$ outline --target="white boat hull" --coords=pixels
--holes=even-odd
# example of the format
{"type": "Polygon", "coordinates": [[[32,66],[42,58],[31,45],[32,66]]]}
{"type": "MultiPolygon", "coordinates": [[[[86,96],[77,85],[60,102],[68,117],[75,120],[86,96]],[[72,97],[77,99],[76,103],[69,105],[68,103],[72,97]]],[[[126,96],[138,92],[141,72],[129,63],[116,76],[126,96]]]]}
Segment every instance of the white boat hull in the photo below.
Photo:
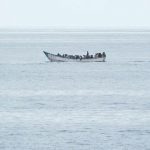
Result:
{"type": "Polygon", "coordinates": [[[98,58],[89,58],[87,59],[88,58],[78,59],[74,59],[65,57],[59,56],[49,53],[48,53],[44,51],[43,50],[44,53],[51,62],[105,62],[106,57],[98,58]]]}

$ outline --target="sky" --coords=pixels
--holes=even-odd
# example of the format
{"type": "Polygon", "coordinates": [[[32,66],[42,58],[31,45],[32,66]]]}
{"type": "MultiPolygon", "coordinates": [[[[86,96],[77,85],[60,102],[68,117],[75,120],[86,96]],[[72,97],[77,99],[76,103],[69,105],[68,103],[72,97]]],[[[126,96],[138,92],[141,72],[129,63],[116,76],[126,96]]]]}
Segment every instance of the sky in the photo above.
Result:
{"type": "Polygon", "coordinates": [[[67,27],[75,27],[100,28],[150,28],[150,0],[0,0],[0,28],[16,28],[21,27],[19,28],[38,27],[56,27],[60,28],[67,27]]]}

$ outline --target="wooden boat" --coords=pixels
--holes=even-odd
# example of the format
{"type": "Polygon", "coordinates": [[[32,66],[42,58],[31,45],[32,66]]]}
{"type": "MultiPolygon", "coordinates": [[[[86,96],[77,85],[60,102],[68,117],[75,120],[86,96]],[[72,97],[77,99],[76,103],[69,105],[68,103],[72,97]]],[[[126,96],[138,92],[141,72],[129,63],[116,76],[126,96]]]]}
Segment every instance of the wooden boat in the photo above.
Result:
{"type": "Polygon", "coordinates": [[[44,53],[51,62],[105,62],[106,58],[106,54],[104,57],[102,54],[102,57],[89,57],[91,56],[87,57],[86,58],[86,54],[84,57],[78,55],[72,56],[74,55],[66,55],[68,54],[61,56],[63,55],[57,54],[58,55],[53,54],[43,51],[44,53]]]}

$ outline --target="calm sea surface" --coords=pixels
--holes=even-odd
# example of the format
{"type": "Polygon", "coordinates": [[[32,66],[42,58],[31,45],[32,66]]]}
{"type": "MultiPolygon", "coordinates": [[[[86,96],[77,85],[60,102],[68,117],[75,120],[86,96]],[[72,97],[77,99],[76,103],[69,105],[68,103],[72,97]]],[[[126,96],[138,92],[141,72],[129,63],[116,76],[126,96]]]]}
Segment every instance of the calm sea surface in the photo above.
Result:
{"type": "Polygon", "coordinates": [[[150,150],[150,32],[102,32],[52,31],[31,30],[29,31],[6,31],[1,30],[0,33],[0,149],[5,150],[150,150]],[[107,55],[107,62],[103,63],[53,63],[49,62],[42,52],[43,50],[54,53],[85,54],[87,50],[92,54],[105,51],[107,55]]]}

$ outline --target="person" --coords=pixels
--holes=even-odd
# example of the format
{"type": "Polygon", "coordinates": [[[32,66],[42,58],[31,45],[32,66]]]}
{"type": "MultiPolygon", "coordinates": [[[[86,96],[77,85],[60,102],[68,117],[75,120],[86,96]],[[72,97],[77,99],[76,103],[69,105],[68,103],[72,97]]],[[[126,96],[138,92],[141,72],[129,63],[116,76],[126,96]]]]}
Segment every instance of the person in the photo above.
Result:
{"type": "Polygon", "coordinates": [[[106,55],[104,51],[102,54],[103,57],[106,57],[106,55]]]}
{"type": "Polygon", "coordinates": [[[87,51],[86,59],[87,58],[89,58],[89,52],[87,51]]]}
{"type": "Polygon", "coordinates": [[[97,58],[98,57],[98,53],[95,53],[95,56],[93,57],[97,58]]]}
{"type": "Polygon", "coordinates": [[[101,58],[102,56],[101,52],[100,54],[99,52],[98,57],[101,58]]]}
{"type": "Polygon", "coordinates": [[[82,56],[80,56],[80,62],[82,60],[82,56]]]}

